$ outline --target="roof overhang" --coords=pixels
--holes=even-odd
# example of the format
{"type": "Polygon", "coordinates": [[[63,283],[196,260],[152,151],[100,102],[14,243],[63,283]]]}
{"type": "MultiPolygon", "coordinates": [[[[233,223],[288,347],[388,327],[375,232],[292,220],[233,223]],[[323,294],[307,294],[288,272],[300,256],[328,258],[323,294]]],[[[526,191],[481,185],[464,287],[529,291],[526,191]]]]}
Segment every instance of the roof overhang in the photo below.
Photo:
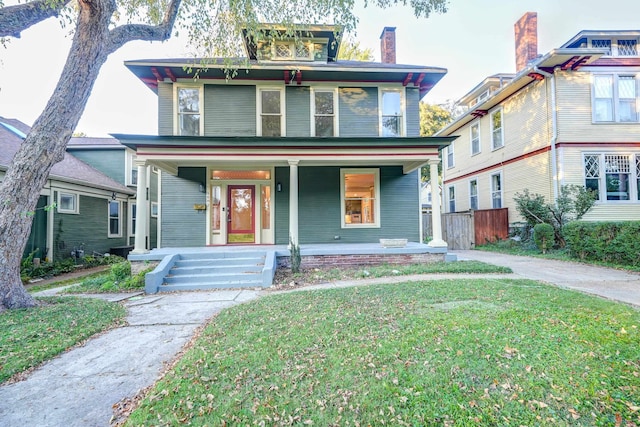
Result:
{"type": "Polygon", "coordinates": [[[383,64],[374,62],[342,61],[327,63],[321,63],[294,61],[288,62],[281,61],[259,62],[242,59],[229,60],[217,59],[182,59],[135,60],[125,61],[126,67],[151,89],[156,93],[159,82],[195,81],[193,79],[208,80],[229,81],[230,70],[236,69],[232,82],[253,81],[281,82],[287,85],[300,85],[307,82],[334,82],[340,84],[365,83],[400,84],[407,87],[419,87],[421,97],[434,87],[447,73],[446,68],[414,65],[392,64],[383,64]]]}
{"type": "Polygon", "coordinates": [[[113,134],[121,143],[130,148],[136,150],[136,159],[158,167],[171,174],[177,174],[178,167],[197,166],[222,167],[255,166],[288,166],[290,161],[298,161],[300,166],[403,166],[403,173],[409,173],[438,158],[438,151],[452,142],[457,137],[374,138],[307,138],[215,137],[158,136],[113,134]]]}
{"type": "Polygon", "coordinates": [[[567,49],[563,48],[553,50],[540,58],[517,74],[513,79],[485,101],[478,104],[437,133],[436,136],[448,136],[470,122],[487,114],[493,108],[505,100],[534,82],[543,80],[553,75],[556,70],[567,71],[574,71],[592,63],[604,55],[605,51],[601,49],[567,49]]]}

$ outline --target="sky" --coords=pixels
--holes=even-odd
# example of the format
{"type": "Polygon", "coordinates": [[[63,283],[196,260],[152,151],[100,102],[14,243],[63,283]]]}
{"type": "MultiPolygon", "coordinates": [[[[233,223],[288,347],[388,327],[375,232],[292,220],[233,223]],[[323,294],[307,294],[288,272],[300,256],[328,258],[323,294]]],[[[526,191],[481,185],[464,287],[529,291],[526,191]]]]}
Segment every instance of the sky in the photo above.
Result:
{"type": "MultiPolygon", "coordinates": [[[[355,9],[360,22],[355,37],[363,48],[372,48],[376,61],[380,60],[380,33],[385,26],[396,27],[397,63],[442,67],[448,70],[447,75],[422,99],[426,103],[440,103],[460,98],[486,77],[495,73],[515,73],[514,23],[529,10],[538,14],[538,51],[542,54],[560,46],[582,30],[640,30],[640,0],[617,0],[608,6],[600,0],[450,0],[448,13],[416,19],[409,8],[400,6],[385,10],[372,7],[355,9]]],[[[157,96],[123,66],[124,60],[188,57],[189,48],[177,37],[163,43],[137,41],[128,44],[110,56],[101,71],[76,131],[95,137],[105,137],[112,133],[157,135],[157,96]]],[[[6,48],[0,47],[0,116],[18,119],[30,126],[42,111],[60,76],[71,40],[68,29],[63,29],[57,20],[49,19],[25,31],[20,39],[11,39],[6,48]]]]}

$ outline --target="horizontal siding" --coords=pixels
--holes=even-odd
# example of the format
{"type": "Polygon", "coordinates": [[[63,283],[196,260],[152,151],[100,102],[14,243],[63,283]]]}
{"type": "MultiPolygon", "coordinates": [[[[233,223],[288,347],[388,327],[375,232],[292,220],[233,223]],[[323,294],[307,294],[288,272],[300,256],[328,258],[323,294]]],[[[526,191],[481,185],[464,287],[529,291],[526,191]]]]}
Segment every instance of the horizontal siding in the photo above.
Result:
{"type": "Polygon", "coordinates": [[[592,123],[591,72],[558,72],[557,83],[558,115],[558,134],[559,142],[605,142],[609,141],[616,142],[638,142],[640,138],[640,123],[592,123]]]}
{"type": "Polygon", "coordinates": [[[407,135],[409,137],[415,137],[420,136],[420,121],[419,106],[420,96],[418,88],[406,88],[406,113],[407,135]]]}
{"type": "Polygon", "coordinates": [[[121,221],[122,237],[114,238],[108,238],[108,200],[80,195],[79,202],[79,214],[62,214],[54,211],[53,233],[54,237],[54,258],[58,260],[70,257],[70,252],[84,244],[85,255],[90,255],[94,252],[106,253],[113,247],[128,245],[127,215],[128,211],[126,203],[121,203],[121,221]]]}
{"type": "Polygon", "coordinates": [[[286,135],[289,137],[308,137],[311,135],[310,124],[310,89],[307,87],[287,87],[285,92],[286,96],[286,135]]]}
{"type": "Polygon", "coordinates": [[[496,165],[529,152],[549,146],[551,137],[550,118],[546,105],[549,90],[544,81],[532,84],[503,103],[503,111],[504,147],[492,151],[492,141],[490,119],[489,114],[465,126],[454,133],[459,138],[454,141],[454,150],[455,166],[445,170],[445,180],[449,180],[484,168],[496,165]],[[471,124],[480,123],[480,133],[481,153],[471,156],[470,130],[471,124]]]}
{"type": "Polygon", "coordinates": [[[204,88],[204,130],[205,136],[256,136],[256,86],[230,85],[214,85],[206,84],[204,88]]]}
{"type": "Polygon", "coordinates": [[[178,177],[163,172],[161,185],[162,193],[161,211],[162,219],[161,247],[197,247],[206,245],[206,213],[193,210],[193,204],[206,204],[206,194],[199,192],[199,184],[205,182],[206,176],[206,168],[180,168],[178,177]]]}
{"type": "Polygon", "coordinates": [[[116,181],[124,185],[125,183],[125,150],[110,150],[92,149],[90,150],[68,150],[73,156],[81,160],[116,181]]]}
{"type": "Polygon", "coordinates": [[[158,83],[158,135],[173,135],[174,132],[173,127],[173,85],[165,83],[158,83]]]}
{"type": "MultiPolygon", "coordinates": [[[[402,174],[402,167],[380,167],[381,217],[381,228],[341,229],[340,194],[340,167],[299,167],[299,235],[300,243],[367,243],[376,242],[381,238],[405,238],[411,241],[420,241],[419,230],[420,213],[418,206],[418,197],[419,191],[417,171],[406,175],[402,174]],[[339,241],[334,240],[335,236],[340,236],[339,241]]],[[[276,194],[276,244],[284,244],[288,242],[288,168],[276,168],[276,181],[283,183],[283,191],[276,194]]]]}
{"type": "Polygon", "coordinates": [[[375,137],[379,136],[378,95],[378,88],[339,88],[339,128],[341,137],[375,137]]]}

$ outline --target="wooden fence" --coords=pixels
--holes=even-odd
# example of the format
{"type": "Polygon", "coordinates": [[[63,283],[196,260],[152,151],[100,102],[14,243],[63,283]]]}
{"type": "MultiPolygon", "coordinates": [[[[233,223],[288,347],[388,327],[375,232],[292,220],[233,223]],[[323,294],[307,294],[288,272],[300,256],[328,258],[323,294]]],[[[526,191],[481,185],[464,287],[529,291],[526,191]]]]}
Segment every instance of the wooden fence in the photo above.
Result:
{"type": "MultiPolygon", "coordinates": [[[[448,249],[470,249],[474,248],[476,244],[480,245],[498,239],[506,239],[508,236],[508,212],[507,208],[502,208],[498,209],[480,210],[442,214],[442,226],[443,238],[448,244],[448,249]]],[[[431,214],[422,214],[423,228],[423,240],[432,236],[431,219],[431,214]]]]}

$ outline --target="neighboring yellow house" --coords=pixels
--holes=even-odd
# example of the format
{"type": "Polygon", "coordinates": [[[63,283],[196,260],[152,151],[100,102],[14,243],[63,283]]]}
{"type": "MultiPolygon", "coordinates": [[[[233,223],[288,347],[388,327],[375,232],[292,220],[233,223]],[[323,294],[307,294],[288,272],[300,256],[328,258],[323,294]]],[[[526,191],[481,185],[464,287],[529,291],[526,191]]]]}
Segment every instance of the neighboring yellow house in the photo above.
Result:
{"type": "Polygon", "coordinates": [[[537,15],[529,11],[515,25],[517,74],[497,74],[486,79],[460,100],[469,110],[436,135],[459,137],[443,151],[443,204],[445,212],[509,207],[509,223],[521,220],[515,208],[514,194],[526,190],[543,195],[549,202],[555,200],[561,187],[570,184],[582,185],[597,191],[598,201],[583,220],[640,220],[640,58],[638,48],[640,31],[582,31],[560,47],[542,55],[537,54],[537,15]]]}

